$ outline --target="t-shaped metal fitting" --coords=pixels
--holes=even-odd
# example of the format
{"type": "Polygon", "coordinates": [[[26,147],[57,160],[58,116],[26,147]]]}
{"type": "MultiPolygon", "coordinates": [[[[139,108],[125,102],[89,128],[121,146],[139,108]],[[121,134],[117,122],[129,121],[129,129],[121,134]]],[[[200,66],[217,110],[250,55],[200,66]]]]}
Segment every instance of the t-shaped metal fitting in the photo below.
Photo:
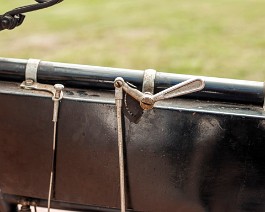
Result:
{"type": "Polygon", "coordinates": [[[64,88],[65,87],[61,84],[55,84],[54,87],[55,91],[54,98],[56,99],[60,99],[62,91],[64,88]]]}
{"type": "Polygon", "coordinates": [[[154,106],[155,102],[162,100],[173,98],[179,96],[185,95],[190,93],[197,92],[201,90],[205,87],[205,83],[204,80],[198,78],[194,79],[187,80],[183,82],[166,89],[154,95],[150,93],[143,93],[136,89],[131,87],[125,82],[123,78],[119,77],[117,79],[116,77],[114,84],[116,88],[121,88],[127,93],[135,99],[140,102],[140,107],[141,105],[142,109],[147,110],[152,109],[154,106]]]}

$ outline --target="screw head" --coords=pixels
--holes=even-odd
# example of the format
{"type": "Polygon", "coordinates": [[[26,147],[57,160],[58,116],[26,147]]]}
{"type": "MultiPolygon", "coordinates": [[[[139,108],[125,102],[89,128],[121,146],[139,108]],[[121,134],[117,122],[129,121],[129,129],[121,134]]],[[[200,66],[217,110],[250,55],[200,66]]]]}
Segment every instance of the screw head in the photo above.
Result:
{"type": "Polygon", "coordinates": [[[122,87],[124,82],[123,78],[119,77],[117,77],[114,82],[114,86],[117,88],[121,88],[122,87]]]}
{"type": "Polygon", "coordinates": [[[55,91],[54,99],[55,98],[56,99],[60,99],[61,94],[63,89],[64,89],[64,86],[61,84],[56,84],[54,85],[55,91]]]}
{"type": "Polygon", "coordinates": [[[115,87],[119,88],[122,87],[123,84],[122,81],[115,81],[115,85],[114,83],[115,87]]]}
{"type": "Polygon", "coordinates": [[[154,105],[154,101],[151,97],[147,96],[145,97],[141,100],[140,105],[142,108],[142,109],[147,110],[148,110],[152,109],[154,105]]]}
{"type": "Polygon", "coordinates": [[[61,84],[55,84],[54,87],[56,91],[62,91],[64,88],[65,87],[61,84]]]}
{"type": "Polygon", "coordinates": [[[27,79],[25,82],[26,87],[27,86],[30,86],[34,84],[34,80],[31,79],[27,79]]]}

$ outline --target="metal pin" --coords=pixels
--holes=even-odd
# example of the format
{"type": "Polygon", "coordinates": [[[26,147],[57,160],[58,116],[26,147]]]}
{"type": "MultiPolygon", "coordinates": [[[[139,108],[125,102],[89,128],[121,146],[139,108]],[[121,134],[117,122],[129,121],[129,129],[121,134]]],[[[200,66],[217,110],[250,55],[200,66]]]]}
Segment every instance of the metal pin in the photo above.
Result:
{"type": "Polygon", "coordinates": [[[119,163],[120,183],[120,196],[121,208],[121,212],[125,212],[126,210],[125,190],[125,176],[124,161],[123,138],[122,119],[122,102],[123,96],[122,85],[123,84],[118,81],[116,81],[115,86],[115,98],[117,113],[117,123],[118,137],[118,141],[119,159],[119,163]]]}
{"type": "Polygon", "coordinates": [[[64,88],[65,87],[61,84],[55,84],[54,87],[56,91],[55,94],[55,98],[58,99],[60,98],[61,93],[64,88]]]}
{"type": "Polygon", "coordinates": [[[60,84],[55,84],[54,87],[55,91],[53,99],[54,103],[53,119],[54,125],[53,142],[53,146],[52,163],[52,167],[50,177],[49,191],[48,198],[48,212],[50,212],[51,200],[52,193],[53,189],[54,180],[55,162],[56,147],[57,139],[57,125],[59,108],[59,104],[60,100],[62,97],[62,91],[64,88],[64,86],[60,84]]]}

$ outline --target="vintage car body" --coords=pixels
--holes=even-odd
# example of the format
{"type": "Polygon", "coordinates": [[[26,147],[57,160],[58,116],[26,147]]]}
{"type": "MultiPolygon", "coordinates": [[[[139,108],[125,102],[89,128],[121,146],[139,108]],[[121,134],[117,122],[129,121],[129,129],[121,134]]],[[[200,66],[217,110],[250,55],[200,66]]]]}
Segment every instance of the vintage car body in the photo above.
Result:
{"type": "MultiPolygon", "coordinates": [[[[264,83],[203,77],[206,87],[200,92],[164,101],[158,102],[153,110],[145,111],[139,120],[135,121],[124,118],[126,203],[128,211],[261,211],[265,211],[265,136],[264,83]]],[[[143,71],[46,62],[41,61],[38,67],[38,82],[45,84],[62,83],[65,87],[64,96],[60,104],[58,127],[54,190],[52,201],[52,208],[86,211],[120,211],[119,173],[119,161],[117,141],[117,127],[114,90],[113,84],[116,77],[122,77],[142,90],[143,71]]],[[[25,79],[27,60],[0,58],[0,97],[1,101],[0,112],[0,174],[1,204],[2,210],[14,211],[17,203],[42,206],[47,206],[47,202],[52,155],[53,124],[52,120],[53,102],[49,93],[41,91],[21,89],[20,85],[25,79]]],[[[155,93],[192,77],[194,76],[161,73],[157,72],[155,80],[155,93]]]]}

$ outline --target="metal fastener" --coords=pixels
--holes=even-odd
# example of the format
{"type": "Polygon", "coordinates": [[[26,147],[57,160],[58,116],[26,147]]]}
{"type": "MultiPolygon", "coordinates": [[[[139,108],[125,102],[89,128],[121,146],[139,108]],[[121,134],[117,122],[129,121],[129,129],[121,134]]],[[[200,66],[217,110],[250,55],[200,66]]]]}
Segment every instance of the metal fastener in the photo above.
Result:
{"type": "Polygon", "coordinates": [[[55,97],[54,95],[55,99],[59,99],[61,95],[62,89],[63,91],[64,87],[62,84],[56,84],[54,85],[55,91],[55,97]]]}
{"type": "Polygon", "coordinates": [[[30,79],[26,79],[28,80],[25,80],[25,84],[26,86],[30,86],[34,84],[34,80],[30,79]]]}

